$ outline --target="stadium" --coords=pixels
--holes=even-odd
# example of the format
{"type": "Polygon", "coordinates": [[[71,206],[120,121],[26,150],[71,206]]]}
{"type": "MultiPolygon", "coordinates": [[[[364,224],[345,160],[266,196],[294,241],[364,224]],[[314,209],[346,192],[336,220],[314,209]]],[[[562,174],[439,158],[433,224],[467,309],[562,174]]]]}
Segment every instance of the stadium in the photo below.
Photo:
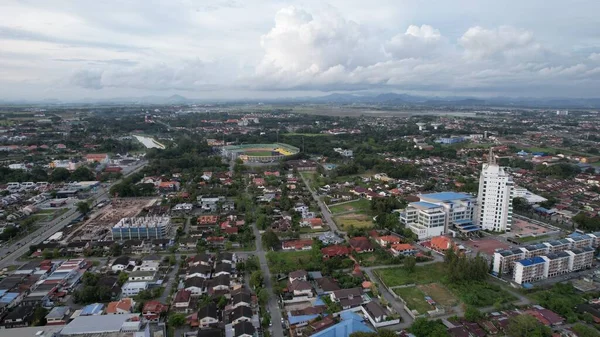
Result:
{"type": "Polygon", "coordinates": [[[300,150],[293,146],[281,143],[273,143],[271,144],[249,144],[225,146],[222,149],[222,156],[229,159],[234,160],[238,158],[245,162],[256,163],[273,162],[298,153],[300,150]]]}

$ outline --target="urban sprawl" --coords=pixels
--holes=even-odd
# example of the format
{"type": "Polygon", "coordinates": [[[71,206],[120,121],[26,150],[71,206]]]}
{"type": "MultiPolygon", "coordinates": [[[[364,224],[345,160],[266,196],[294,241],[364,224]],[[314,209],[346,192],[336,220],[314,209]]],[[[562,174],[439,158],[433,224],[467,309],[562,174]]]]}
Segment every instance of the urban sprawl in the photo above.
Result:
{"type": "Polygon", "coordinates": [[[597,262],[600,246],[600,116],[596,111],[507,108],[438,110],[425,114],[397,111],[357,112],[356,106],[231,104],[147,105],[106,105],[93,106],[1,106],[0,112],[0,336],[102,337],[256,337],[495,336],[600,336],[600,270],[597,262]],[[342,112],[334,116],[319,112],[321,108],[342,112]]]}

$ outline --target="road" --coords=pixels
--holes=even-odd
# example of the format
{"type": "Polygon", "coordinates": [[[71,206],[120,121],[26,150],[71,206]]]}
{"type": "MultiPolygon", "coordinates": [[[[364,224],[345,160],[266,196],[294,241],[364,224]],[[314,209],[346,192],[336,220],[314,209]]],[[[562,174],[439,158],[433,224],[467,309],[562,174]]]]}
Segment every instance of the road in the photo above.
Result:
{"type": "MultiPolygon", "coordinates": [[[[15,264],[15,261],[23,255],[29,250],[29,246],[38,244],[70,223],[69,222],[81,215],[74,206],[64,214],[59,218],[54,220],[24,237],[20,239],[9,247],[4,248],[2,251],[5,255],[0,262],[0,269],[15,264]]],[[[94,205],[109,198],[109,190],[111,186],[120,182],[120,179],[105,189],[101,187],[92,198],[93,199],[92,204],[94,205]]],[[[124,177],[140,170],[146,165],[146,162],[142,162],[130,170],[124,177]]]]}
{"type": "Polygon", "coordinates": [[[281,312],[279,307],[277,298],[274,293],[272,285],[271,275],[267,264],[266,253],[263,248],[262,242],[262,238],[256,224],[253,224],[253,231],[256,238],[256,254],[258,257],[262,274],[264,279],[264,285],[269,294],[269,300],[267,305],[267,309],[270,313],[272,325],[272,336],[277,337],[283,337],[283,333],[281,312]]]}
{"type": "Polygon", "coordinates": [[[316,192],[311,189],[310,185],[304,176],[301,173],[300,175],[305,185],[312,195],[314,200],[318,203],[320,209],[325,223],[329,226],[331,230],[335,231],[341,235],[347,240],[349,240],[346,233],[340,230],[334,220],[331,214],[325,205],[325,204],[319,197],[316,192]]]}

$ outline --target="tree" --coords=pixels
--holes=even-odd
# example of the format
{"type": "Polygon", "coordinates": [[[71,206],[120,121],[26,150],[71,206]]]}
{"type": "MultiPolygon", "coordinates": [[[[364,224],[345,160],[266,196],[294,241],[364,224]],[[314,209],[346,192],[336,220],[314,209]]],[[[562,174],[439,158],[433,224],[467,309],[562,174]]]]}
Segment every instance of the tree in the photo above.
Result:
{"type": "Polygon", "coordinates": [[[415,270],[416,266],[416,261],[415,257],[411,256],[408,256],[404,261],[404,267],[407,272],[412,274],[415,270]]]}
{"type": "Polygon", "coordinates": [[[273,249],[277,248],[280,244],[279,238],[277,236],[272,230],[268,229],[262,236],[262,243],[264,248],[269,249],[273,249]]]}
{"type": "Polygon", "coordinates": [[[185,314],[179,313],[174,313],[169,316],[168,323],[168,325],[175,328],[183,326],[186,322],[186,318],[185,314]]]}
{"type": "Polygon", "coordinates": [[[36,326],[42,326],[46,324],[46,320],[45,316],[48,314],[48,310],[42,307],[43,306],[39,306],[35,308],[33,316],[33,325],[36,326]]]}
{"type": "Polygon", "coordinates": [[[426,318],[419,317],[415,320],[409,329],[416,337],[445,337],[449,336],[446,328],[443,323],[439,320],[431,321],[426,318]]]}
{"type": "Polygon", "coordinates": [[[89,203],[85,201],[81,201],[76,204],[77,209],[81,214],[86,215],[91,211],[91,208],[89,203]]]}
{"type": "Polygon", "coordinates": [[[74,181],[90,181],[95,179],[95,176],[93,172],[88,168],[84,166],[82,166],[78,168],[71,174],[70,179],[74,181]]]}
{"type": "Polygon", "coordinates": [[[528,202],[527,199],[520,197],[517,197],[513,198],[513,209],[516,211],[520,211],[525,212],[523,211],[528,211],[531,207],[528,202]]]}
{"type": "Polygon", "coordinates": [[[119,273],[118,277],[118,281],[119,286],[121,286],[127,282],[129,278],[129,276],[125,271],[124,273],[123,271],[119,273]]]}
{"type": "Polygon", "coordinates": [[[255,271],[251,274],[249,283],[252,288],[255,289],[261,287],[264,281],[261,271],[257,270],[258,271],[255,271]]]}
{"type": "Polygon", "coordinates": [[[507,328],[508,335],[512,337],[549,337],[553,334],[550,328],[538,322],[536,318],[530,315],[525,314],[512,317],[507,328]]]}
{"type": "Polygon", "coordinates": [[[217,303],[217,307],[221,310],[223,310],[227,304],[227,298],[224,296],[220,296],[218,301],[217,303]]]}
{"type": "Polygon", "coordinates": [[[260,305],[262,306],[266,305],[269,299],[269,295],[266,289],[262,288],[257,293],[257,297],[260,305]]]}
{"type": "Polygon", "coordinates": [[[52,172],[49,177],[50,182],[64,182],[68,180],[69,180],[71,174],[70,173],[66,168],[57,168],[52,171],[52,172]]]}
{"type": "Polygon", "coordinates": [[[110,252],[112,256],[120,256],[122,253],[122,246],[118,243],[115,242],[110,248],[110,252]]]}
{"type": "Polygon", "coordinates": [[[573,325],[571,329],[580,337],[600,337],[600,332],[597,330],[584,324],[580,323],[577,323],[573,325]]]}
{"type": "Polygon", "coordinates": [[[465,319],[471,322],[476,322],[480,321],[483,317],[482,313],[479,310],[472,306],[467,306],[466,310],[464,315],[465,319]]]}

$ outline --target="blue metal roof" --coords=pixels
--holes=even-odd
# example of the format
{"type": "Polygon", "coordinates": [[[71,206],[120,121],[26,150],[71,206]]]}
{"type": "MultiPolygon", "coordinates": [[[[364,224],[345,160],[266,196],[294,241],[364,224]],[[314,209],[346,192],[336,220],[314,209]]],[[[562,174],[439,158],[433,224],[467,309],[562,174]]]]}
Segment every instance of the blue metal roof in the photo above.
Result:
{"type": "Polygon", "coordinates": [[[96,315],[101,313],[104,307],[104,305],[100,303],[95,303],[86,306],[81,310],[80,316],[92,315],[96,315]]]}
{"type": "Polygon", "coordinates": [[[10,303],[14,300],[19,296],[19,293],[13,292],[7,292],[9,293],[5,293],[0,299],[0,303],[10,303]]]}
{"type": "Polygon", "coordinates": [[[481,229],[477,226],[473,225],[474,226],[469,226],[460,228],[461,231],[471,232],[475,231],[479,231],[481,229]]]}
{"type": "Polygon", "coordinates": [[[468,219],[462,219],[460,220],[455,220],[454,223],[456,225],[460,225],[469,224],[473,222],[472,220],[468,219]]]}
{"type": "Polygon", "coordinates": [[[301,315],[295,316],[291,313],[293,312],[288,312],[288,320],[290,325],[299,324],[297,323],[307,322],[318,317],[320,315],[316,314],[306,315],[301,315]]]}
{"type": "Polygon", "coordinates": [[[442,207],[442,206],[435,204],[427,202],[419,201],[421,202],[414,202],[410,203],[411,206],[423,208],[433,208],[442,207]]]}
{"type": "Polygon", "coordinates": [[[346,311],[341,313],[340,317],[342,321],[328,328],[316,333],[311,336],[316,337],[346,337],[350,336],[353,332],[373,332],[373,329],[372,329],[364,323],[362,318],[358,315],[354,313],[346,311]]]}
{"type": "Polygon", "coordinates": [[[520,263],[524,266],[528,266],[536,264],[545,263],[545,260],[538,256],[535,257],[530,259],[526,259],[518,261],[520,263]]]}
{"type": "Polygon", "coordinates": [[[433,200],[444,201],[449,201],[459,199],[473,198],[473,196],[469,194],[456,192],[440,192],[438,193],[433,193],[421,195],[422,198],[435,199],[433,200]]]}

